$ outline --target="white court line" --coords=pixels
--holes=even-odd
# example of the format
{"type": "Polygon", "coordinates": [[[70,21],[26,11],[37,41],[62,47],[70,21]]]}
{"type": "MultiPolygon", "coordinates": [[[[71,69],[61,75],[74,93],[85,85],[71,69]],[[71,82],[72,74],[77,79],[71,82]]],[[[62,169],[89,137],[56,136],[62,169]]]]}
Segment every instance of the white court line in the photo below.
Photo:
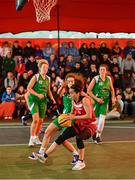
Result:
{"type": "Polygon", "coordinates": [[[105,126],[105,128],[110,128],[123,129],[135,129],[135,125],[134,127],[132,126],[105,126]]]}
{"type": "MultiPolygon", "coordinates": [[[[23,126],[19,125],[21,126],[11,125],[13,126],[0,126],[0,129],[13,129],[18,128],[19,129],[30,128],[29,124],[28,126],[23,126]]],[[[105,126],[105,128],[110,128],[123,129],[135,129],[135,126],[105,126]]],[[[47,127],[47,124],[46,124],[44,125],[43,126],[43,127],[47,127]]]]}
{"type": "MultiPolygon", "coordinates": [[[[105,144],[112,144],[125,143],[135,143],[135,140],[130,140],[128,141],[104,141],[102,145],[98,145],[93,142],[83,142],[86,144],[94,144],[98,146],[101,146],[105,144]]],[[[4,147],[9,146],[7,147],[18,146],[27,146],[30,150],[31,149],[33,148],[28,147],[28,144],[0,144],[0,147],[4,147]]],[[[76,144],[76,142],[72,142],[72,144],[76,144]]],[[[48,143],[51,144],[53,143],[48,143]]],[[[36,145],[35,147],[37,147],[36,145]]]]}

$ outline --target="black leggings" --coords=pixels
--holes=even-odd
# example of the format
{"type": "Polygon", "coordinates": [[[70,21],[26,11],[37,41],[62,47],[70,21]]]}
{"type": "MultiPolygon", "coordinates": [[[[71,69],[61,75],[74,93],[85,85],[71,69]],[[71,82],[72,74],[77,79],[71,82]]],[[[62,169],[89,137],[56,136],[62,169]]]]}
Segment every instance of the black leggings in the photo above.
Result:
{"type": "Polygon", "coordinates": [[[55,141],[58,145],[62,144],[64,141],[72,137],[76,136],[76,142],[78,149],[83,149],[84,148],[84,144],[82,139],[77,135],[77,133],[73,127],[71,126],[72,127],[68,127],[55,141]]]}

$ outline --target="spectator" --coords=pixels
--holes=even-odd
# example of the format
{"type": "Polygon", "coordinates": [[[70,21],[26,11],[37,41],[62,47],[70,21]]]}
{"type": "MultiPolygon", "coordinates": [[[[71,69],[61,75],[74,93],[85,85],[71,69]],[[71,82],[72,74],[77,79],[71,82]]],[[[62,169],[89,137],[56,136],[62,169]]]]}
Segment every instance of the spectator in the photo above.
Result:
{"type": "Polygon", "coordinates": [[[127,53],[126,59],[123,60],[121,68],[121,72],[122,74],[127,73],[133,73],[131,72],[135,71],[135,62],[133,58],[132,59],[132,55],[130,52],[128,55],[127,53]]]}
{"type": "Polygon", "coordinates": [[[15,41],[14,41],[12,49],[12,54],[14,58],[17,56],[22,56],[23,54],[23,50],[21,46],[19,45],[19,41],[17,40],[15,41]]]}
{"type": "Polygon", "coordinates": [[[81,57],[86,54],[87,56],[88,54],[88,48],[86,43],[83,43],[80,48],[79,50],[79,54],[81,57]]]}
{"type": "Polygon", "coordinates": [[[3,58],[4,57],[0,56],[0,74],[3,74],[3,58]]]}
{"type": "Polygon", "coordinates": [[[75,65],[75,61],[74,60],[73,55],[68,55],[66,59],[66,68],[68,65],[71,69],[72,70],[75,65]]]}
{"type": "Polygon", "coordinates": [[[3,51],[3,47],[1,41],[0,44],[0,57],[4,58],[3,57],[3,53],[4,55],[3,51]]]}
{"type": "Polygon", "coordinates": [[[132,104],[133,96],[133,90],[132,92],[131,87],[126,87],[125,91],[123,93],[124,109],[124,114],[132,115],[133,108],[132,104]]]}
{"type": "Polygon", "coordinates": [[[105,53],[106,54],[110,55],[110,49],[108,48],[106,43],[105,42],[101,42],[99,49],[100,54],[102,57],[105,53]]]}
{"type": "Polygon", "coordinates": [[[123,98],[119,95],[116,96],[116,101],[114,105],[113,105],[111,110],[107,113],[106,118],[107,120],[114,119],[119,119],[122,113],[124,104],[122,100],[120,99],[123,98]]]}
{"type": "Polygon", "coordinates": [[[26,91],[28,84],[30,80],[30,79],[27,72],[25,72],[20,76],[18,84],[19,86],[23,86],[26,91]]]}
{"type": "Polygon", "coordinates": [[[3,73],[4,77],[7,73],[8,72],[14,72],[15,68],[15,62],[13,58],[12,57],[12,53],[13,52],[9,51],[3,61],[3,73]]]}
{"type": "Polygon", "coordinates": [[[124,73],[126,74],[122,75],[121,83],[122,85],[122,89],[125,90],[127,86],[131,87],[131,73],[124,73]]]}
{"type": "Polygon", "coordinates": [[[118,88],[122,88],[121,75],[120,77],[119,73],[116,72],[114,73],[113,74],[114,83],[113,81],[114,89],[118,88]]]}
{"type": "Polygon", "coordinates": [[[17,91],[16,94],[16,105],[17,113],[17,117],[21,118],[22,116],[26,114],[27,111],[26,106],[25,94],[26,92],[23,86],[19,86],[17,91]]]}
{"type": "Polygon", "coordinates": [[[10,86],[8,86],[2,96],[2,103],[0,105],[0,117],[4,117],[4,119],[11,119],[13,118],[13,114],[15,110],[15,103],[16,101],[15,94],[16,93],[12,92],[12,90],[10,86]]]}
{"type": "Polygon", "coordinates": [[[49,65],[49,73],[51,69],[54,68],[57,72],[58,74],[58,59],[57,59],[55,54],[50,54],[50,57],[48,61],[49,65]]]}
{"type": "Polygon", "coordinates": [[[113,57],[112,61],[110,65],[110,70],[112,74],[117,73],[121,72],[120,71],[120,67],[119,66],[117,57],[113,57]]]}
{"type": "Polygon", "coordinates": [[[53,48],[51,43],[49,41],[47,44],[46,42],[45,48],[43,50],[43,54],[45,59],[49,60],[51,54],[54,54],[55,52],[54,48],[53,48]]]}
{"type": "Polygon", "coordinates": [[[131,88],[134,88],[135,90],[135,72],[132,72],[131,79],[131,88]]]}
{"type": "Polygon", "coordinates": [[[41,59],[44,57],[43,52],[39,45],[35,45],[35,49],[34,47],[35,51],[35,58],[38,59],[40,58],[41,59]]]}
{"type": "Polygon", "coordinates": [[[2,46],[3,52],[3,57],[6,57],[8,52],[11,52],[12,54],[12,47],[11,49],[10,45],[8,41],[5,41],[2,46]]]}
{"type": "Polygon", "coordinates": [[[79,56],[79,52],[77,48],[75,46],[73,42],[69,42],[68,45],[69,46],[68,51],[68,55],[72,55],[74,57],[78,57],[79,56]]]}
{"type": "Polygon", "coordinates": [[[95,47],[95,43],[93,42],[91,42],[89,47],[88,50],[88,54],[91,58],[92,55],[96,55],[98,57],[99,56],[99,52],[97,48],[95,47]]]}
{"type": "MultiPolygon", "coordinates": [[[[131,104],[132,106],[132,114],[135,115],[135,89],[133,89],[133,95],[131,104]]],[[[134,120],[134,122],[135,122],[135,121],[134,120]]]]}
{"type": "Polygon", "coordinates": [[[19,81],[20,76],[24,73],[26,69],[23,58],[21,57],[23,56],[18,56],[18,64],[16,65],[15,70],[17,74],[17,78],[19,81]]]}
{"type": "Polygon", "coordinates": [[[28,73],[29,77],[31,77],[38,72],[37,62],[36,61],[34,56],[32,55],[31,54],[28,58],[28,60],[26,64],[26,70],[28,73]]]}
{"type": "Polygon", "coordinates": [[[86,58],[84,57],[81,62],[82,69],[82,73],[84,77],[88,78],[89,76],[89,62],[88,58],[86,58]]]}
{"type": "Polygon", "coordinates": [[[64,57],[67,57],[68,53],[68,51],[67,42],[63,42],[60,48],[60,52],[59,52],[61,57],[61,55],[64,55],[64,57]]]}
{"type": "Polygon", "coordinates": [[[115,42],[114,46],[112,48],[112,55],[116,55],[121,56],[122,51],[121,47],[120,47],[118,42],[115,42]]]}
{"type": "Polygon", "coordinates": [[[24,48],[23,54],[26,59],[31,56],[35,56],[35,50],[32,46],[31,40],[30,42],[29,40],[24,48]]]}
{"type": "Polygon", "coordinates": [[[10,86],[13,91],[15,92],[17,88],[18,84],[17,78],[14,76],[13,72],[9,72],[8,71],[7,76],[4,80],[4,87],[6,88],[10,86]]]}
{"type": "Polygon", "coordinates": [[[110,70],[111,62],[109,58],[109,55],[105,53],[102,55],[102,59],[100,63],[101,64],[106,64],[107,65],[109,70],[110,70]]]}
{"type": "Polygon", "coordinates": [[[2,94],[4,90],[5,90],[3,81],[4,81],[2,74],[0,72],[0,99],[1,101],[2,94]]]}
{"type": "Polygon", "coordinates": [[[89,64],[90,62],[90,66],[91,64],[95,64],[97,68],[99,67],[99,63],[100,63],[98,58],[96,54],[92,54],[90,60],[89,64]]]}
{"type": "Polygon", "coordinates": [[[82,73],[82,71],[81,62],[76,61],[75,64],[75,66],[74,66],[72,71],[75,73],[82,73]]]}
{"type": "Polygon", "coordinates": [[[135,59],[135,47],[133,45],[133,41],[129,41],[128,40],[127,45],[124,49],[123,51],[125,56],[126,58],[128,54],[131,53],[133,58],[135,59]]]}
{"type": "Polygon", "coordinates": [[[98,75],[98,70],[96,64],[91,64],[90,67],[90,75],[89,76],[91,80],[94,76],[98,75]]]}

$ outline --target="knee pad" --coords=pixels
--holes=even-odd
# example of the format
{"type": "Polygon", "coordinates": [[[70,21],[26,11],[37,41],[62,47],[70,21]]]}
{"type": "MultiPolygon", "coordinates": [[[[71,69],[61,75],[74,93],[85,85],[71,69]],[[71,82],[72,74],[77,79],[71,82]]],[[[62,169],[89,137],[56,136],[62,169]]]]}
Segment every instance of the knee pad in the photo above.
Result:
{"type": "Polygon", "coordinates": [[[84,144],[82,139],[78,136],[76,136],[76,142],[78,149],[83,149],[84,148],[84,144]]]}

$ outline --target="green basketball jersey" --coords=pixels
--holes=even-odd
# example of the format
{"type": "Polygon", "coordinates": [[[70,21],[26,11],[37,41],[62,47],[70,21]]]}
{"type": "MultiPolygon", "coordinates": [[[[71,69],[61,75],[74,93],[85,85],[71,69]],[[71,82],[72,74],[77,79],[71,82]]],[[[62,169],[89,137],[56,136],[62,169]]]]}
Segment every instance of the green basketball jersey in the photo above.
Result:
{"type": "MultiPolygon", "coordinates": [[[[50,79],[47,75],[45,79],[44,80],[40,74],[36,74],[35,76],[37,80],[35,84],[34,85],[33,90],[40,94],[43,94],[44,95],[44,100],[46,100],[47,98],[48,91],[50,79]]],[[[29,99],[37,101],[39,101],[43,100],[43,99],[40,99],[36,96],[32,94],[30,94],[29,97],[29,99]]]]}
{"type": "Polygon", "coordinates": [[[65,93],[63,96],[63,104],[64,106],[63,113],[67,114],[65,113],[70,113],[72,108],[72,100],[70,96],[68,96],[70,95],[65,93]]]}
{"type": "Polygon", "coordinates": [[[110,83],[111,79],[108,75],[105,80],[105,81],[102,80],[99,75],[94,77],[96,83],[95,84],[93,90],[93,94],[100,98],[101,98],[105,99],[109,97],[110,91],[110,83]]]}

